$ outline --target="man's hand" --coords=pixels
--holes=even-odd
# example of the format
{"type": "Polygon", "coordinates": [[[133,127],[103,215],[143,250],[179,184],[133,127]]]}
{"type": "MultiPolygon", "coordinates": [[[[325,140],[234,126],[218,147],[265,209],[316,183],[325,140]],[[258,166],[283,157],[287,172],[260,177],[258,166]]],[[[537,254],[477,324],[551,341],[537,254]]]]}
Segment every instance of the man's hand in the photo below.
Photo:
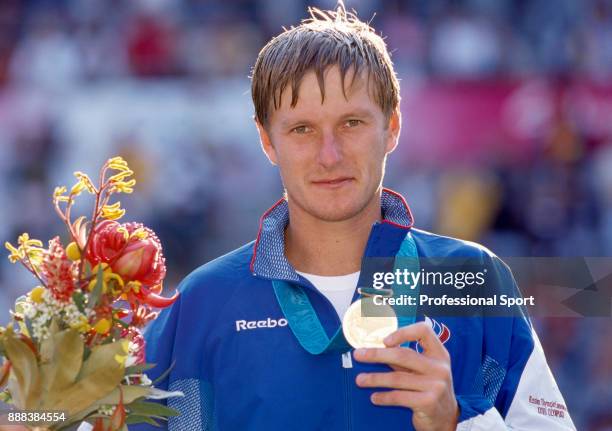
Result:
{"type": "Polygon", "coordinates": [[[430,326],[423,321],[402,328],[391,334],[384,341],[386,348],[356,349],[353,357],[361,362],[388,364],[394,371],[375,373],[361,373],[356,378],[356,382],[360,387],[387,388],[392,390],[373,393],[371,397],[372,403],[383,406],[403,406],[413,410],[413,425],[417,431],[448,431],[456,429],[459,410],[453,388],[449,353],[438,339],[430,326]],[[400,347],[400,344],[417,340],[423,349],[422,355],[409,348],[400,347]]]}

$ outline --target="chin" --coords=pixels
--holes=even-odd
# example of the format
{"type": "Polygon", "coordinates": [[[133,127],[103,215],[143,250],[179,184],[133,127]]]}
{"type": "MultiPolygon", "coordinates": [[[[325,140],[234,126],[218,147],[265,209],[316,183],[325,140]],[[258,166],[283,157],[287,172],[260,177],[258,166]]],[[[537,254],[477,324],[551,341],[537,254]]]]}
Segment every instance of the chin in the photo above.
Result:
{"type": "Polygon", "coordinates": [[[287,189],[285,189],[290,201],[303,212],[316,219],[328,222],[339,222],[352,219],[363,212],[376,194],[376,187],[372,191],[354,187],[323,193],[319,190],[296,190],[296,193],[292,193],[287,189]]]}
{"type": "Polygon", "coordinates": [[[340,202],[336,201],[331,201],[323,202],[319,201],[311,205],[306,206],[304,209],[314,217],[318,219],[330,222],[338,222],[348,220],[356,216],[364,209],[365,205],[360,205],[360,203],[355,201],[340,202]]]}

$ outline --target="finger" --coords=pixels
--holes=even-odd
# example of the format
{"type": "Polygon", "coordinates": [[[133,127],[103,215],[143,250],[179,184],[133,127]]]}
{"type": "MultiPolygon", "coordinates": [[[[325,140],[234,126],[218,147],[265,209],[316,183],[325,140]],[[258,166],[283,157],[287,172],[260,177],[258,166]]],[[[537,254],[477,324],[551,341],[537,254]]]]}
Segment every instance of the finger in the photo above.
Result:
{"type": "Polygon", "coordinates": [[[385,346],[394,347],[412,341],[418,341],[422,347],[424,355],[437,359],[448,360],[449,356],[448,352],[437,337],[430,325],[424,322],[419,322],[401,328],[391,334],[384,339],[385,346]]]}
{"type": "Polygon", "coordinates": [[[422,391],[427,390],[431,383],[431,379],[416,374],[403,372],[383,372],[379,373],[361,373],[356,378],[357,385],[361,387],[375,387],[406,390],[417,391],[422,391]]]}
{"type": "Polygon", "coordinates": [[[394,368],[399,368],[412,371],[423,374],[430,372],[436,367],[432,360],[408,348],[398,347],[392,348],[367,348],[356,349],[353,354],[354,359],[360,362],[371,363],[381,363],[386,364],[394,368]]]}
{"type": "Polygon", "coordinates": [[[370,397],[371,402],[376,405],[383,406],[400,406],[414,409],[418,408],[426,403],[430,394],[423,392],[400,390],[390,390],[392,391],[377,392],[373,393],[370,397]]]}

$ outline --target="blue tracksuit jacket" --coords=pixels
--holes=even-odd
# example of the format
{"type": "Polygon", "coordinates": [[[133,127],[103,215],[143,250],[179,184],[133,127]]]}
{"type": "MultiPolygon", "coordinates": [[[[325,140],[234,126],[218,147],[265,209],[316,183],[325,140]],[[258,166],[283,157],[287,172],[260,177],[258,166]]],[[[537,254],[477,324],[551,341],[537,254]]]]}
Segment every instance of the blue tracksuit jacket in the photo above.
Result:
{"type": "MultiPolygon", "coordinates": [[[[345,368],[340,353],[309,354],[300,346],[285,320],[272,288],[271,280],[284,280],[303,286],[329,337],[339,328],[340,321],[331,303],[292,268],[284,255],[283,231],[289,219],[287,203],[282,199],[263,215],[257,240],[198,268],[181,282],[179,299],[172,307],[163,311],[147,330],[147,361],[158,365],[148,373],[152,380],[174,363],[172,370],[157,386],[165,389],[182,391],[186,396],[169,399],[168,404],[182,412],[181,416],[171,419],[167,425],[170,430],[355,430],[412,430],[411,411],[404,408],[375,406],[369,400],[372,391],[355,385],[355,376],[363,371],[390,370],[384,365],[369,365],[353,361],[351,368],[345,368]]],[[[495,429],[548,430],[574,429],[562,397],[548,368],[541,347],[528,318],[520,315],[515,317],[465,318],[461,317],[437,318],[431,323],[450,354],[454,388],[460,408],[459,429],[495,429]]],[[[411,231],[420,257],[435,256],[463,256],[479,258],[497,268],[497,283],[515,289],[513,277],[505,265],[488,250],[476,244],[433,234],[413,228],[410,211],[401,195],[385,189],[381,201],[383,221],[372,226],[364,257],[394,257],[407,232],[411,231]]],[[[149,429],[145,425],[129,429],[149,429]]]]}

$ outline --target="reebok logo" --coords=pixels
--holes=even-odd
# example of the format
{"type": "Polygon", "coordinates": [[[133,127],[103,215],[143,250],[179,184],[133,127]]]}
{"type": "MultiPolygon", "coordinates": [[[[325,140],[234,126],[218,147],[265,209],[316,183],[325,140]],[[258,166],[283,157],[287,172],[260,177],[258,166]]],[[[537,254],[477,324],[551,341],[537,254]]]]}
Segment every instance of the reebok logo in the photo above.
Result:
{"type": "Polygon", "coordinates": [[[266,320],[255,320],[251,321],[243,320],[237,320],[235,323],[237,332],[245,330],[251,330],[261,328],[267,328],[282,327],[287,326],[288,322],[285,318],[276,319],[272,319],[268,317],[266,320]]]}

